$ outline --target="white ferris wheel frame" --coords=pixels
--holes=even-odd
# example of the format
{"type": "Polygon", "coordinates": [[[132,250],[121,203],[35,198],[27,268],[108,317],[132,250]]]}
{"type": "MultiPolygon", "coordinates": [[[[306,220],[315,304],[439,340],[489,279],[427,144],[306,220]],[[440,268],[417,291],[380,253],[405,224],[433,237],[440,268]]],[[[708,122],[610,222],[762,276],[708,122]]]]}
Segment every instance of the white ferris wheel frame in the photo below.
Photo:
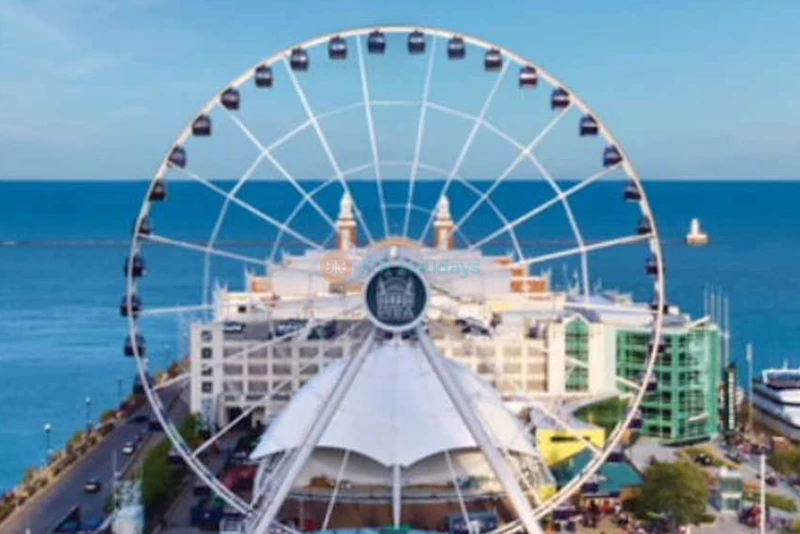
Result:
{"type": "MultiPolygon", "coordinates": [[[[652,378],[661,340],[666,301],[663,256],[655,219],[639,176],[623,148],[597,114],[574,91],[536,63],[501,46],[461,33],[432,27],[399,25],[358,28],[327,34],[285,49],[254,66],[214,95],[198,113],[208,115],[217,107],[223,110],[262,153],[231,190],[226,191],[188,170],[176,169],[224,196],[225,200],[207,245],[203,246],[155,235],[143,236],[138,233],[139,225],[149,217],[153,202],[148,198],[155,182],[165,179],[170,168],[168,152],[154,176],[137,218],[129,257],[134,258],[146,240],[205,253],[204,293],[209,285],[209,261],[212,256],[220,256],[250,264],[265,266],[270,262],[213,248],[230,203],[236,204],[262,218],[281,231],[269,259],[274,259],[280,236],[291,235],[313,248],[324,249],[324,244],[311,241],[288,226],[299,208],[284,222],[278,221],[237,198],[236,193],[264,159],[269,160],[284,178],[304,196],[299,206],[309,203],[335,229],[335,224],[313,198],[318,191],[337,181],[349,193],[347,176],[372,167],[378,187],[385,231],[388,237],[387,205],[383,197],[381,166],[401,165],[410,166],[409,191],[403,221],[403,237],[408,237],[409,215],[412,210],[430,211],[428,221],[418,240],[424,241],[436,213],[411,203],[419,169],[437,172],[447,176],[436,205],[446,194],[452,182],[470,183],[459,175],[460,167],[479,128],[485,128],[520,150],[519,155],[487,191],[472,190],[481,197],[456,223],[452,235],[458,232],[462,223],[484,202],[500,216],[504,227],[467,246],[471,251],[507,232],[511,236],[521,264],[528,265],[574,255],[580,255],[585,297],[589,291],[588,252],[647,240],[657,267],[654,285],[652,344],[642,383],[631,382],[627,385],[635,390],[627,414],[612,433],[602,450],[592,447],[595,455],[583,471],[548,500],[520,515],[527,517],[502,526],[495,532],[505,534],[530,526],[529,518],[541,519],[572,496],[600,467],[618,446],[626,429],[631,425],[647,392],[645,386],[652,378]],[[563,191],[532,154],[533,149],[573,106],[596,120],[600,135],[618,150],[623,160],[563,191]],[[256,67],[271,66],[283,64],[308,116],[306,121],[266,147],[234,113],[221,106],[220,95],[229,88],[238,89],[253,78],[256,67]],[[371,101],[364,63],[361,39],[376,30],[385,34],[408,34],[418,31],[432,38],[421,101],[371,101]],[[490,123],[485,117],[491,99],[511,62],[521,66],[532,66],[540,78],[554,88],[563,88],[569,94],[569,105],[555,116],[535,138],[526,144],[521,143],[490,123]],[[470,114],[428,100],[438,39],[447,40],[455,36],[461,37],[466,45],[500,52],[504,60],[496,81],[479,114],[470,114]],[[292,50],[298,47],[306,50],[326,44],[334,37],[355,40],[364,101],[316,115],[288,63],[292,50]],[[570,209],[569,197],[620,167],[636,187],[640,195],[638,206],[652,228],[646,236],[630,236],[587,245],[570,209]],[[552,198],[511,222],[506,219],[490,199],[492,192],[508,175],[522,158],[529,158],[556,193],[552,198]],[[371,108],[381,105],[419,106],[420,112],[413,161],[381,161],[378,153],[371,108]],[[294,178],[270,152],[307,128],[315,130],[334,171],[334,176],[310,192],[299,186],[294,178]],[[577,242],[574,248],[536,258],[524,258],[513,229],[555,204],[563,205],[577,242]],[[364,107],[370,138],[371,162],[349,169],[341,169],[325,137],[320,119],[360,107],[364,107]],[[419,158],[428,109],[472,120],[473,126],[455,165],[449,170],[428,165],[419,158]]],[[[178,453],[197,476],[229,505],[250,517],[257,511],[230,490],[207,468],[198,455],[240,419],[233,421],[195,451],[190,450],[165,410],[158,393],[163,388],[185,379],[185,375],[158,386],[150,385],[146,357],[139,353],[138,343],[133,343],[133,354],[144,391],[156,417],[178,453]]],[[[131,312],[138,283],[131,260],[128,265],[125,303],[131,340],[139,331],[137,314],[131,312]]],[[[149,311],[149,315],[211,309],[205,292],[203,305],[149,311]]],[[[174,142],[173,147],[183,147],[192,136],[191,120],[174,142]]],[[[355,214],[370,243],[375,241],[356,206],[355,214]]],[[[298,534],[290,527],[270,520],[269,524],[288,534],[298,534]]],[[[309,331],[314,325],[313,319],[303,330],[309,331]]],[[[578,307],[591,308],[593,304],[587,302],[578,307]]],[[[278,338],[258,347],[282,340],[278,338]]],[[[241,351],[245,355],[255,349],[241,351]]]]}

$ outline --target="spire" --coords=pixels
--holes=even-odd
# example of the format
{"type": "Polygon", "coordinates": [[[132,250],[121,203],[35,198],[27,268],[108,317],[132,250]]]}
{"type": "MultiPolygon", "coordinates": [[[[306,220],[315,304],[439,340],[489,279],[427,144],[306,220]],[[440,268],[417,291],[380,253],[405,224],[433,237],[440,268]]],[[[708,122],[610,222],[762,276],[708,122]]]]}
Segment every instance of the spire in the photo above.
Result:
{"type": "Polygon", "coordinates": [[[340,201],[340,205],[339,216],[337,221],[338,237],[338,248],[341,250],[347,250],[357,246],[357,225],[354,216],[354,207],[352,197],[345,191],[340,201]]]}
{"type": "Polygon", "coordinates": [[[453,234],[455,226],[450,211],[450,206],[449,199],[443,194],[436,209],[436,216],[434,224],[434,232],[435,240],[434,245],[437,249],[446,250],[454,248],[454,238],[453,234]]]}

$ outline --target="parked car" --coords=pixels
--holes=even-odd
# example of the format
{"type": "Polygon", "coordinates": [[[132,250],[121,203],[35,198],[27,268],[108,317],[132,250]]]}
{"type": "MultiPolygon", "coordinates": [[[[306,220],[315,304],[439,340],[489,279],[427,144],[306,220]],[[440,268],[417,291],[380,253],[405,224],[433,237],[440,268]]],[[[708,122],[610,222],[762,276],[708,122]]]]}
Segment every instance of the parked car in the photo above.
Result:
{"type": "Polygon", "coordinates": [[[102,484],[100,480],[96,479],[90,479],[85,482],[84,487],[84,492],[88,494],[92,494],[99,493],[102,488],[102,484]]]}
{"type": "Polygon", "coordinates": [[[129,441],[124,444],[122,448],[122,453],[125,455],[131,455],[135,452],[136,448],[136,446],[135,442],[129,441]]]}

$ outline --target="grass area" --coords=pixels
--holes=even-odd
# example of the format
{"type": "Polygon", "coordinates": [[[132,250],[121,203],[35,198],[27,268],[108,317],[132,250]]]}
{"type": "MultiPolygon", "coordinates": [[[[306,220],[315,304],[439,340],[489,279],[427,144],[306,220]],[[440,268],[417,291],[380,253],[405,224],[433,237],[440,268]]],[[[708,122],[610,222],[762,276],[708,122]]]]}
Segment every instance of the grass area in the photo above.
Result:
{"type": "Polygon", "coordinates": [[[795,446],[784,451],[777,452],[771,455],[768,461],[770,466],[780,473],[786,476],[791,476],[800,477],[800,447],[795,446]]]}
{"type": "Polygon", "coordinates": [[[575,412],[575,416],[579,419],[588,423],[596,425],[605,429],[606,433],[610,434],[619,421],[624,418],[628,404],[628,401],[616,397],[612,397],[584,407],[575,412]]]}
{"type": "Polygon", "coordinates": [[[705,457],[709,458],[710,464],[713,467],[719,468],[726,464],[714,451],[709,448],[700,446],[694,446],[685,448],[681,451],[688,459],[694,463],[697,463],[697,458],[705,456],[705,457]]]}
{"type": "MultiPolygon", "coordinates": [[[[789,512],[794,512],[798,511],[797,503],[790,497],[785,496],[773,493],[766,493],[765,497],[767,506],[789,512]]],[[[757,493],[749,492],[744,494],[743,500],[756,503],[760,502],[760,495],[757,493]]]]}
{"type": "MultiPolygon", "coordinates": [[[[150,450],[143,462],[142,471],[142,498],[148,520],[152,521],[159,517],[167,511],[171,503],[177,495],[185,470],[170,463],[169,458],[171,447],[171,442],[165,439],[151,450],[150,450]]],[[[199,419],[195,416],[190,416],[181,424],[180,433],[189,446],[193,448],[197,447],[201,441],[199,419]]]]}

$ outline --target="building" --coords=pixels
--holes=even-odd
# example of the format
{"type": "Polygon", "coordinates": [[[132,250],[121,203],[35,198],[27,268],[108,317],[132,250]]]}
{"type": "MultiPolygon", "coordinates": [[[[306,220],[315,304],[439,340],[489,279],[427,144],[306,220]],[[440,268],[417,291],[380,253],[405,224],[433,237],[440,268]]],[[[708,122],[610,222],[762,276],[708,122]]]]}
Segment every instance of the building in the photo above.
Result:
{"type": "MultiPolygon", "coordinates": [[[[641,407],[643,422],[641,432],[645,435],[660,438],[663,443],[675,445],[709,440],[718,436],[720,431],[719,400],[721,335],[717,326],[706,321],[676,323],[669,317],[664,333],[663,345],[655,370],[658,386],[656,391],[646,396],[641,407]]],[[[628,328],[617,330],[618,376],[632,379],[642,372],[650,347],[649,332],[628,328]]]]}
{"type": "MultiPolygon", "coordinates": [[[[346,282],[330,281],[319,275],[324,255],[316,250],[285,258],[281,263],[272,265],[267,275],[246,275],[244,291],[216,290],[214,320],[191,325],[191,409],[217,427],[239,420],[261,421],[274,415],[306,382],[358,346],[358,338],[350,331],[363,317],[361,285],[371,269],[401,247],[436,288],[429,313],[431,336],[440,353],[465,365],[505,396],[525,396],[543,399],[584,401],[628,392],[626,385],[639,382],[647,359],[653,315],[648,304],[634,302],[630,296],[614,292],[592,295],[589,299],[570,291],[552,291],[548,272],[536,274],[505,256],[486,256],[480,252],[454,249],[447,230],[453,224],[446,201],[441,204],[434,224],[436,239],[431,249],[403,239],[388,239],[369,250],[358,247],[351,202],[343,197],[339,220],[339,245],[351,263],[352,273],[346,282]],[[312,318],[319,325],[309,329],[312,318]]],[[[716,392],[719,373],[719,333],[716,326],[705,320],[695,321],[672,306],[665,320],[666,351],[657,368],[660,389],[645,403],[643,432],[673,443],[714,437],[719,422],[716,392]]]]}
{"type": "Polygon", "coordinates": [[[742,507],[744,492],[744,481],[741,473],[737,471],[728,469],[724,466],[720,468],[717,491],[719,508],[721,512],[731,514],[738,514],[742,507]]]}

